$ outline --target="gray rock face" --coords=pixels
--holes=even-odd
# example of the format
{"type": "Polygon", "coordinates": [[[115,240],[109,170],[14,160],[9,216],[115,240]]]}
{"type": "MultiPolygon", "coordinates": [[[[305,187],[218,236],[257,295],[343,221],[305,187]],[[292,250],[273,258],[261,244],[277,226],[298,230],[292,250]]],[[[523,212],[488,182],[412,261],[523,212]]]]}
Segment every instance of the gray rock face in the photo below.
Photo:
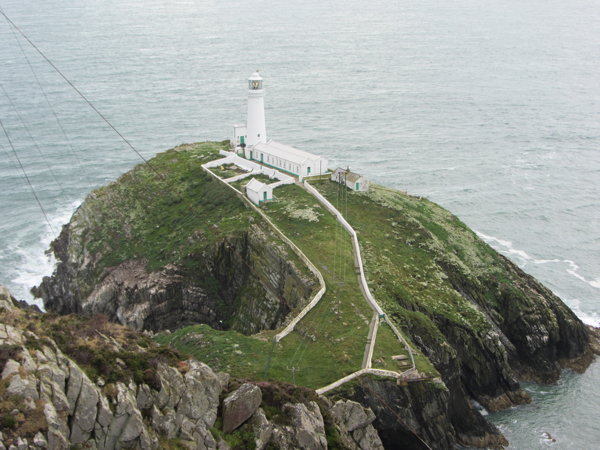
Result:
{"type": "MultiPolygon", "coordinates": [[[[66,449],[79,445],[86,447],[104,449],[123,448],[160,449],[159,435],[191,441],[195,448],[216,449],[217,445],[209,430],[215,424],[222,387],[220,378],[205,364],[192,360],[188,361],[186,374],[182,374],[176,369],[160,364],[156,370],[161,388],[157,391],[144,384],[139,386],[132,382],[100,387],[91,381],[78,365],[64,355],[54,342],[45,339],[46,346],[30,351],[26,346],[23,332],[17,328],[0,323],[0,345],[10,349],[15,358],[7,360],[2,369],[2,380],[7,380],[7,393],[22,400],[16,405],[24,405],[21,412],[25,414],[36,407],[36,402],[41,402],[41,410],[47,426],[45,430],[36,433],[29,442],[40,448],[66,449]],[[142,411],[149,411],[149,420],[145,422],[142,411]]],[[[8,448],[29,448],[19,436],[10,437],[3,435],[0,444],[8,448]]],[[[0,303],[12,308],[10,304],[0,295],[0,303]]],[[[32,332],[30,337],[41,342],[32,332]]]]}
{"type": "Polygon", "coordinates": [[[13,298],[8,289],[4,286],[0,286],[0,308],[9,310],[13,308],[14,306],[13,298]]]}
{"type": "Polygon", "coordinates": [[[362,407],[360,404],[350,400],[344,401],[339,399],[331,409],[331,414],[341,434],[345,439],[348,446],[353,449],[384,449],[383,445],[372,423],[375,419],[375,415],[371,409],[362,407]]]}
{"type": "Polygon", "coordinates": [[[89,315],[100,313],[107,315],[109,319],[135,329],[157,331],[176,328],[193,323],[206,323],[217,329],[233,329],[248,334],[281,326],[291,310],[307,302],[315,285],[315,280],[303,274],[291,261],[286,248],[277,237],[256,224],[249,225],[246,231],[206,247],[198,257],[193,270],[173,264],[169,264],[155,271],[148,271],[144,259],[131,259],[109,268],[97,268],[102,255],[89,253],[91,229],[102,226],[96,212],[85,201],[51,246],[58,262],[54,275],[44,278],[40,286],[32,290],[35,295],[42,298],[47,309],[61,314],[78,313],[89,315]]]}
{"type": "Polygon", "coordinates": [[[266,447],[270,440],[272,436],[273,432],[273,428],[272,424],[268,421],[264,412],[260,407],[254,414],[248,423],[251,427],[255,438],[256,450],[262,450],[266,447]]]}
{"type": "Polygon", "coordinates": [[[249,383],[245,383],[239,388],[228,396],[223,403],[223,432],[230,433],[241,425],[253,415],[260,405],[262,400],[262,394],[260,388],[249,383]]]}
{"type": "Polygon", "coordinates": [[[301,403],[289,404],[285,404],[283,409],[285,417],[289,420],[289,425],[275,426],[273,432],[272,442],[276,442],[280,448],[288,448],[312,450],[323,450],[327,448],[327,440],[325,434],[325,428],[323,418],[318,405],[314,402],[310,402],[306,405],[301,403]]]}

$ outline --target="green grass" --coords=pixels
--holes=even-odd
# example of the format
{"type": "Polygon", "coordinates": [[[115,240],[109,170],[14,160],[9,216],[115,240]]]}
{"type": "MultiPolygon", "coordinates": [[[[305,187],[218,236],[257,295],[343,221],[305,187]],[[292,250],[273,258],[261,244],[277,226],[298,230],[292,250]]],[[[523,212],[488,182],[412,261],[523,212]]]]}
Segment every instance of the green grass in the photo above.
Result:
{"type": "Polygon", "coordinates": [[[376,343],[374,350],[372,361],[372,367],[378,369],[383,369],[401,372],[412,367],[410,363],[411,362],[408,351],[398,344],[398,340],[390,327],[384,321],[379,325],[376,343]],[[393,355],[406,355],[408,364],[402,364],[392,359],[393,355]]]}
{"type": "Polygon", "coordinates": [[[228,147],[225,142],[198,144],[186,147],[185,151],[180,147],[160,154],[151,160],[149,165],[140,165],[124,175],[116,182],[95,191],[88,197],[83,208],[76,213],[75,223],[83,222],[89,232],[83,238],[87,243],[87,249],[99,256],[98,271],[129,259],[145,259],[149,269],[154,270],[170,263],[187,265],[199,250],[212,242],[221,241],[224,236],[245,230],[249,216],[258,219],[257,215],[246,208],[226,186],[214,179],[202,169],[201,164],[219,156],[217,150],[228,147]],[[87,218],[93,216],[87,211],[93,211],[94,223],[87,223],[87,218]]]}
{"type": "MultiPolygon", "coordinates": [[[[473,277],[470,270],[477,265],[471,262],[489,259],[487,251],[476,247],[478,240],[455,216],[429,201],[372,186],[371,191],[365,194],[348,191],[344,202],[347,220],[356,229],[364,255],[366,273],[373,295],[380,300],[384,309],[394,311],[397,317],[412,320],[404,311],[409,310],[421,311],[434,320],[449,320],[457,325],[471,328],[484,333],[489,325],[484,315],[454,289],[442,267],[453,268],[464,277],[473,277]],[[462,257],[457,255],[456,248],[462,249],[462,257]],[[470,255],[473,249],[477,250],[475,255],[470,255]],[[395,308],[398,304],[404,308],[395,308]]],[[[336,183],[319,183],[316,187],[332,202],[338,194],[336,183]]]]}
{"type": "Polygon", "coordinates": [[[224,179],[230,178],[235,176],[240,175],[246,172],[233,164],[227,164],[225,165],[219,166],[211,168],[211,171],[220,177],[224,179]]]}
{"type": "MultiPolygon", "coordinates": [[[[277,189],[278,201],[264,205],[263,209],[273,221],[298,246],[323,274],[328,290],[318,305],[300,322],[295,330],[274,347],[271,341],[274,332],[262,332],[260,338],[244,336],[233,332],[217,332],[204,325],[184,328],[170,335],[159,335],[157,341],[172,345],[197,357],[219,370],[225,370],[235,375],[261,379],[269,365],[267,378],[290,382],[314,388],[321,387],[341,377],[360,369],[372,312],[362,295],[354,270],[351,244],[349,236],[326,210],[307,192],[295,185],[288,185],[277,189]]],[[[384,332],[380,337],[382,345],[388,348],[396,348],[396,354],[403,349],[393,334],[384,332]]]]}

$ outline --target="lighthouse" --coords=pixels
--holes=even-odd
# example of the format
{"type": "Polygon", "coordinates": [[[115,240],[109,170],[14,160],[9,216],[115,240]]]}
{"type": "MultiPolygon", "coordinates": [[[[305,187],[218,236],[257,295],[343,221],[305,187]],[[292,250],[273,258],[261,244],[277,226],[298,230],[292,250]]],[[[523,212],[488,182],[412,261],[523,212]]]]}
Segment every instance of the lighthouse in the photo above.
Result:
{"type": "Polygon", "coordinates": [[[303,151],[267,138],[265,119],[263,80],[257,70],[248,79],[248,95],[246,124],[234,125],[231,146],[234,153],[246,159],[261,164],[253,167],[252,171],[259,170],[261,174],[265,170],[271,171],[275,169],[281,172],[292,175],[300,180],[309,177],[328,173],[328,162],[326,158],[303,151]]]}
{"type": "Polygon", "coordinates": [[[264,100],[263,79],[257,71],[248,78],[248,97],[247,110],[246,133],[246,145],[252,147],[259,143],[266,143],[267,141],[264,106],[264,100]]]}

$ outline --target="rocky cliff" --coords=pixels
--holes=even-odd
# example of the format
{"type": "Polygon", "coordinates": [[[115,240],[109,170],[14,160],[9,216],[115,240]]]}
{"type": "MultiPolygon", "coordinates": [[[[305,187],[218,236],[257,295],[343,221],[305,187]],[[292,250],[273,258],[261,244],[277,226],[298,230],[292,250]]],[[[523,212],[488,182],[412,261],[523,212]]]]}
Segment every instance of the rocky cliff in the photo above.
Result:
{"type": "MultiPolygon", "coordinates": [[[[340,260],[351,261],[350,245],[343,242],[343,233],[313,197],[294,184],[277,189],[278,201],[263,206],[263,210],[319,266],[328,284],[327,293],[317,308],[277,348],[268,342],[269,333],[244,337],[231,330],[251,335],[262,330],[277,328],[315,292],[316,282],[311,273],[265,222],[230,190],[201,170],[200,164],[216,157],[220,144],[208,143],[179,147],[153,158],[150,166],[139,166],[107,187],[92,192],[51,247],[59,261],[55,273],[34,290],[49,310],[61,313],[105,314],[109,319],[139,330],[180,330],[155,337],[160,341],[193,354],[217,369],[257,380],[265,377],[319,388],[360,365],[370,313],[353,287],[352,265],[347,276],[340,260]]],[[[364,379],[346,386],[332,398],[356,401],[375,412],[374,424],[386,447],[394,448],[400,441],[405,448],[449,448],[457,445],[497,447],[507,444],[499,431],[485,420],[472,404],[474,400],[492,411],[530,401],[518,383],[523,380],[554,382],[564,366],[584,370],[593,357],[590,332],[559,298],[483,242],[456,217],[432,202],[374,185],[368,193],[347,193],[328,181],[315,185],[335,205],[342,197],[345,216],[358,234],[370,289],[416,351],[417,367],[424,381],[400,386],[383,379],[364,379]]],[[[401,351],[392,333],[380,328],[373,367],[399,370],[392,356],[401,351]]],[[[304,414],[315,415],[314,406],[304,402],[304,409],[286,409],[285,417],[300,423],[312,423],[304,414]]],[[[343,439],[362,439],[364,429],[343,439]]]]}
{"type": "MultiPolygon", "coordinates": [[[[248,334],[280,326],[289,313],[306,302],[315,286],[314,277],[256,213],[244,207],[228,189],[199,169],[200,161],[184,151],[188,147],[180,147],[172,154],[163,154],[153,160],[153,171],[141,166],[121,177],[117,182],[93,192],[80,207],[51,246],[58,262],[54,276],[45,278],[34,294],[43,298],[46,309],[59,313],[105,314],[109,319],[139,330],[160,330],[178,328],[185,324],[206,323],[217,329],[232,329],[248,334]]],[[[220,146],[208,146],[211,155],[220,146]]]]}
{"type": "MultiPolygon", "coordinates": [[[[456,217],[428,200],[409,196],[396,191],[374,186],[368,194],[349,196],[346,206],[348,220],[361,230],[369,281],[376,297],[386,302],[385,306],[440,372],[452,395],[471,396],[490,410],[497,410],[528,401],[527,395],[520,389],[519,381],[555,382],[565,366],[581,370],[588,366],[593,357],[589,330],[559,298],[533,278],[484,243],[456,217]],[[362,214],[364,210],[370,210],[370,218],[362,214]]],[[[332,199],[335,193],[330,183],[319,187],[332,199]]]]}
{"type": "Polygon", "coordinates": [[[60,317],[21,310],[5,288],[0,286],[0,449],[136,448],[141,449],[220,449],[273,448],[324,449],[329,447],[353,449],[382,449],[381,440],[372,425],[375,415],[354,401],[340,400],[335,403],[318,397],[314,391],[293,386],[269,383],[249,383],[230,378],[226,373],[214,373],[207,365],[152,343],[146,336],[108,322],[102,315],[87,319],[71,316],[60,317]]]}

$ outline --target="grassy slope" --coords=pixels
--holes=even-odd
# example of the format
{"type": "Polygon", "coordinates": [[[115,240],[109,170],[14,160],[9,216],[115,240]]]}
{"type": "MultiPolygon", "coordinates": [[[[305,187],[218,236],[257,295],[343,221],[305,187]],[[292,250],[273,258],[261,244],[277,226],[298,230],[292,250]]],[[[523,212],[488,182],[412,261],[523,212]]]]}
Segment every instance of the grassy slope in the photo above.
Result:
{"type": "Polygon", "coordinates": [[[259,216],[239,202],[226,187],[214,180],[201,168],[201,164],[217,157],[219,149],[227,147],[227,142],[219,143],[208,142],[191,145],[185,145],[157,155],[148,165],[139,165],[121,177],[117,181],[97,190],[86,199],[85,208],[93,212],[94,224],[86,224],[90,234],[84,237],[89,244],[89,251],[102,255],[97,269],[115,265],[123,261],[140,257],[146,259],[149,270],[156,269],[170,263],[188,265],[190,256],[210,244],[221,240],[227,235],[245,230],[250,217],[258,220],[259,216]]]}
{"type": "MultiPolygon", "coordinates": [[[[228,148],[228,141],[183,145],[159,154],[151,160],[149,165],[139,165],[122,176],[115,182],[94,191],[76,213],[72,222],[72,228],[81,228],[85,233],[81,238],[82,244],[73,248],[84,248],[92,254],[96,261],[89,290],[93,287],[93,281],[101,277],[104,269],[131,259],[143,259],[149,270],[156,270],[168,264],[176,264],[193,273],[202,262],[204,250],[230,236],[238,236],[248,230],[249,223],[261,223],[262,219],[257,213],[243,204],[228,187],[217,181],[202,169],[201,164],[219,157],[219,150],[228,148]]],[[[305,277],[312,278],[310,272],[291,249],[287,251],[287,258],[292,261],[305,277]]],[[[288,247],[273,233],[268,233],[284,252],[288,247]]],[[[206,282],[207,289],[211,287],[209,278],[206,282]]]]}
{"type": "MultiPolygon", "coordinates": [[[[323,209],[312,196],[297,186],[291,185],[277,189],[278,201],[265,205],[264,210],[275,223],[294,241],[322,272],[327,286],[327,292],[321,301],[298,326],[296,330],[274,347],[267,378],[292,382],[311,387],[320,387],[360,368],[372,312],[362,297],[353,269],[350,241],[347,234],[342,233],[332,216],[323,209]],[[334,275],[333,263],[337,266],[334,275]]],[[[220,369],[228,371],[235,375],[257,378],[264,377],[270,353],[273,347],[271,342],[230,332],[215,332],[203,325],[180,330],[171,336],[161,335],[156,339],[160,342],[167,343],[186,351],[220,369]]],[[[263,332],[260,337],[264,339],[273,337],[274,332],[263,332]]]]}
{"type": "MultiPolygon", "coordinates": [[[[305,253],[323,273],[328,290],[320,304],[300,323],[298,329],[272,350],[272,332],[264,332],[258,337],[246,337],[234,332],[218,332],[201,325],[181,330],[170,336],[160,336],[158,340],[181,348],[221,369],[238,376],[263,377],[270,360],[269,378],[318,387],[360,368],[372,312],[362,297],[355,277],[349,237],[313,197],[296,185],[280,187],[274,192],[278,201],[264,205],[263,210],[305,253]]],[[[374,186],[369,194],[349,193],[342,209],[358,233],[371,290],[384,309],[396,319],[401,328],[408,322],[416,323],[442,345],[446,341],[431,318],[442,317],[457,325],[485,332],[489,326],[484,316],[452,288],[440,263],[465,277],[476,278],[482,272],[493,271],[497,256],[454,216],[433,203],[374,186]]],[[[237,199],[227,187],[213,180],[200,167],[201,163],[218,157],[218,150],[226,147],[226,142],[185,145],[159,155],[150,162],[154,170],[140,165],[114,183],[95,192],[86,205],[95,212],[101,211],[100,226],[90,227],[90,235],[84,238],[93,246],[89,249],[101,255],[98,271],[131,258],[145,258],[149,269],[157,269],[171,262],[192,268],[202,249],[232,234],[246,231],[249,221],[261,221],[260,217],[237,199]]],[[[396,370],[400,366],[390,356],[405,353],[389,328],[382,325],[378,335],[373,367],[396,370]]],[[[339,187],[329,181],[315,184],[334,204],[339,203],[339,187]]],[[[435,375],[435,371],[422,355],[417,356],[420,371],[435,375]]],[[[233,175],[235,171],[227,166],[222,175],[233,175]]],[[[293,253],[289,252],[297,267],[303,267],[293,253]]],[[[499,271],[495,276],[501,281],[504,275],[499,271]]],[[[239,189],[247,179],[237,183],[239,189]]]]}
{"type": "MultiPolygon", "coordinates": [[[[357,231],[364,254],[367,277],[374,295],[396,319],[400,326],[405,322],[420,322],[419,329],[427,329],[431,336],[441,344],[446,340],[430,318],[442,317],[459,327],[467,327],[483,334],[490,326],[484,315],[454,289],[446,274],[448,270],[459,273],[463,277],[475,280],[479,277],[493,276],[500,280],[505,279],[497,254],[483,242],[455,216],[432,202],[373,185],[369,193],[349,193],[346,204],[346,217],[357,231]]],[[[331,200],[336,196],[335,186],[330,183],[319,183],[317,188],[331,200]]],[[[486,299],[494,302],[494,292],[485,292],[486,299]]]]}
{"type": "MultiPolygon", "coordinates": [[[[324,210],[310,194],[294,184],[276,189],[278,201],[266,204],[263,209],[275,223],[294,241],[322,272],[327,286],[327,292],[321,301],[298,326],[296,330],[274,347],[270,360],[268,378],[292,382],[311,387],[320,387],[360,368],[372,312],[363,298],[354,272],[350,240],[331,215],[324,210]]],[[[158,342],[168,343],[193,355],[220,369],[228,371],[236,375],[259,378],[264,376],[272,346],[271,341],[264,341],[230,332],[215,332],[201,325],[180,330],[170,335],[162,335],[157,338],[158,342]]],[[[381,353],[390,362],[392,354],[401,354],[403,350],[389,329],[380,335],[381,353]]],[[[263,332],[260,337],[265,339],[273,336],[274,332],[263,332]]]]}
{"type": "MultiPolygon", "coordinates": [[[[268,378],[292,382],[312,387],[320,387],[360,368],[372,312],[361,295],[354,271],[349,237],[313,197],[296,185],[278,188],[275,194],[278,201],[266,204],[263,209],[321,270],[327,285],[327,292],[321,302],[299,325],[297,329],[273,349],[271,341],[274,332],[264,332],[253,338],[233,332],[220,332],[203,325],[186,328],[170,335],[160,335],[157,340],[182,349],[211,364],[218,370],[226,370],[234,375],[258,378],[265,376],[265,368],[270,364],[268,378]]],[[[151,167],[140,165],[110,185],[94,192],[86,202],[85,208],[94,215],[82,213],[79,220],[84,221],[89,234],[83,237],[100,262],[95,266],[98,274],[105,268],[133,258],[146,260],[149,270],[157,269],[169,263],[179,264],[192,270],[202,249],[231,235],[245,231],[250,221],[260,222],[260,217],[236,198],[227,187],[211,179],[200,166],[204,162],[217,158],[219,149],[227,147],[226,142],[184,145],[158,155],[151,162],[151,167]],[[85,223],[92,216],[94,223],[85,223]]],[[[379,333],[375,367],[394,369],[399,365],[390,359],[393,354],[403,354],[403,349],[390,331],[383,327],[379,333]]],[[[420,358],[419,370],[435,374],[425,358],[420,358]]],[[[289,252],[297,267],[307,270],[293,253],[289,252]]]]}

